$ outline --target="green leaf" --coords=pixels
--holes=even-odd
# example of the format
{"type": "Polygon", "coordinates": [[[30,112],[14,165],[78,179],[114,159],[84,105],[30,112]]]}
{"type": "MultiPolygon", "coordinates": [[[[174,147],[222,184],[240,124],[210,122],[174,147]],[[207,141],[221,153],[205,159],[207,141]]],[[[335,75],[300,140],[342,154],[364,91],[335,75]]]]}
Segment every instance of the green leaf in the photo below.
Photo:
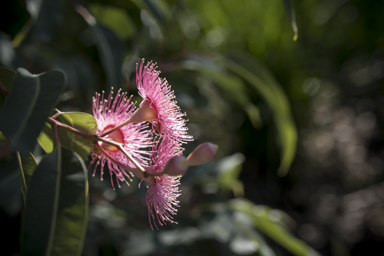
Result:
{"type": "Polygon", "coordinates": [[[66,149],[58,147],[50,154],[43,158],[41,162],[37,167],[32,177],[29,188],[25,210],[23,216],[23,225],[21,247],[21,255],[80,255],[86,230],[88,214],[88,189],[87,172],[84,163],[78,155],[66,149]]]}
{"type": "Polygon", "coordinates": [[[294,33],[293,40],[294,41],[296,41],[298,37],[298,29],[296,24],[295,13],[293,8],[292,8],[290,0],[282,0],[285,8],[289,16],[292,28],[294,33]]]}
{"type": "Polygon", "coordinates": [[[112,31],[105,27],[97,23],[96,19],[82,6],[78,11],[78,12],[84,19],[88,24],[91,29],[100,57],[101,61],[106,77],[107,82],[106,86],[110,88],[112,87],[121,88],[122,78],[121,72],[122,68],[122,58],[124,50],[124,45],[121,41],[119,37],[112,31]]]}
{"type": "Polygon", "coordinates": [[[47,123],[45,123],[42,130],[37,139],[39,144],[45,152],[49,154],[50,153],[54,150],[54,134],[52,130],[51,125],[47,123]]]}
{"type": "Polygon", "coordinates": [[[227,73],[214,62],[208,59],[197,56],[190,56],[183,61],[183,67],[186,69],[195,70],[205,75],[214,81],[220,88],[237,102],[244,110],[247,114],[255,128],[262,128],[262,122],[258,108],[252,104],[247,92],[244,82],[236,76],[227,73]]]}
{"type": "Polygon", "coordinates": [[[27,187],[29,183],[33,174],[33,173],[37,166],[37,163],[35,158],[31,152],[29,152],[29,154],[24,156],[20,156],[19,160],[18,158],[19,163],[19,167],[24,175],[27,187]]]}
{"type": "MultiPolygon", "coordinates": [[[[80,112],[62,112],[56,119],[61,122],[81,131],[91,134],[95,134],[97,130],[97,123],[93,116],[89,114],[80,112]]],[[[65,130],[58,128],[57,130],[59,139],[62,146],[72,150],[79,154],[84,161],[86,161],[89,153],[90,153],[92,145],[89,141],[85,140],[81,137],[65,130]]],[[[42,148],[48,153],[52,152],[54,145],[54,133],[50,125],[46,123],[43,129],[38,138],[38,141],[42,148]]]]}
{"type": "Polygon", "coordinates": [[[64,14],[65,6],[64,1],[60,0],[26,0],[26,6],[28,10],[31,15],[31,19],[29,26],[25,26],[30,28],[26,35],[20,34],[15,42],[18,44],[21,43],[25,45],[28,44],[32,44],[36,42],[50,42],[60,29],[64,21],[64,14]]]}
{"type": "Polygon", "coordinates": [[[53,107],[57,104],[62,91],[64,90],[65,80],[63,73],[57,71],[53,71],[35,75],[30,74],[27,70],[20,68],[14,81],[12,91],[8,96],[0,112],[0,129],[13,143],[14,148],[24,155],[33,150],[38,136],[43,127],[46,120],[53,107]]]}
{"type": "Polygon", "coordinates": [[[259,246],[260,255],[267,256],[276,256],[275,252],[273,251],[262,236],[262,235],[252,228],[252,226],[248,224],[249,219],[248,216],[243,216],[235,213],[233,223],[242,234],[247,238],[256,242],[259,246]]]}
{"type": "Polygon", "coordinates": [[[218,163],[217,168],[219,172],[217,179],[219,186],[232,190],[236,197],[244,196],[244,190],[242,182],[238,178],[239,175],[242,169],[242,165],[245,159],[244,155],[237,153],[230,156],[224,158],[218,163]]]}
{"type": "Polygon", "coordinates": [[[36,161],[32,153],[28,153],[30,154],[22,157],[19,152],[16,152],[19,168],[23,195],[24,205],[26,202],[26,198],[28,189],[27,188],[28,184],[37,165],[36,161]]]}
{"type": "Polygon", "coordinates": [[[1,86],[9,91],[12,89],[12,85],[14,80],[16,76],[16,72],[0,66],[0,86],[1,86]]]}
{"type": "Polygon", "coordinates": [[[0,194],[4,196],[0,196],[0,209],[8,214],[12,216],[19,214],[22,206],[21,193],[21,182],[19,173],[18,168],[17,158],[15,154],[9,154],[0,158],[0,194]]]}
{"type": "Polygon", "coordinates": [[[159,0],[130,0],[134,3],[141,9],[145,9],[149,11],[158,21],[163,22],[164,22],[171,17],[171,12],[169,7],[166,3],[166,2],[159,0]]]}
{"type": "Polygon", "coordinates": [[[248,216],[251,220],[254,225],[258,230],[266,235],[272,239],[286,249],[294,255],[301,256],[318,256],[319,254],[306,244],[302,241],[291,235],[282,224],[278,221],[273,219],[276,218],[271,214],[271,210],[266,207],[259,207],[255,205],[251,202],[245,199],[234,199],[229,202],[229,207],[234,210],[242,213],[248,216]]]}
{"type": "Polygon", "coordinates": [[[91,12],[100,23],[112,30],[123,39],[128,39],[134,35],[136,31],[135,25],[125,9],[109,6],[97,4],[91,4],[89,8],[91,12]]]}
{"type": "Polygon", "coordinates": [[[284,91],[264,65],[256,60],[239,54],[229,56],[224,61],[227,67],[252,85],[260,94],[265,100],[271,109],[273,114],[273,118],[277,129],[281,150],[281,162],[278,173],[281,176],[285,176],[287,173],[293,161],[296,152],[297,144],[297,130],[291,113],[288,99],[284,91]]]}

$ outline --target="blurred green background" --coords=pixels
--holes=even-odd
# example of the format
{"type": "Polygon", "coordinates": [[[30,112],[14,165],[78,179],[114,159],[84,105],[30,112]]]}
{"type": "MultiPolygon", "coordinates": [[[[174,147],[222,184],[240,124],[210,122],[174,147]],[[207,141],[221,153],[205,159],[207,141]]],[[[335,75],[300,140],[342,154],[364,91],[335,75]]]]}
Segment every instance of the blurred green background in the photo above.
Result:
{"type": "MultiPolygon", "coordinates": [[[[384,99],[383,89],[384,63],[383,2],[354,0],[292,1],[299,33],[297,41],[292,40],[294,35],[289,14],[280,0],[205,0],[87,0],[16,0],[3,3],[0,9],[0,65],[12,69],[23,67],[35,74],[54,69],[64,72],[67,82],[66,89],[57,108],[63,111],[91,112],[92,95],[103,90],[122,88],[140,102],[135,83],[135,64],[139,58],[155,61],[172,86],[182,111],[187,113],[189,132],[196,139],[185,147],[187,155],[199,144],[207,141],[220,145],[217,157],[209,163],[191,169],[181,180],[180,210],[175,218],[179,225],[170,224],[154,231],[150,230],[145,202],[145,188],[137,189],[137,182],[113,192],[109,182],[90,177],[90,217],[82,255],[317,255],[362,255],[370,250],[376,255],[384,254],[382,244],[384,237],[383,129],[384,99]]],[[[20,217],[22,202],[19,177],[1,177],[0,213],[2,226],[4,255],[17,255],[19,250],[20,217]]],[[[15,164],[11,159],[1,156],[3,164],[15,164]]]]}

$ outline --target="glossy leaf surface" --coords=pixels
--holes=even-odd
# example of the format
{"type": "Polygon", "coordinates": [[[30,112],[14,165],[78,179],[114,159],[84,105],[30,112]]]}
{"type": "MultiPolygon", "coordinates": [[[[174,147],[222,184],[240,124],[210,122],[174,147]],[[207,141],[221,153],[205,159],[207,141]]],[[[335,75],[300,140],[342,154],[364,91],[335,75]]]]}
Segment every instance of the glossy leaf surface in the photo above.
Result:
{"type": "MultiPolygon", "coordinates": [[[[86,113],[78,112],[62,112],[57,118],[57,120],[63,123],[79,130],[83,132],[91,134],[95,134],[97,129],[97,125],[96,121],[92,115],[86,113]]],[[[58,135],[61,145],[78,153],[84,161],[88,158],[87,157],[91,150],[92,144],[81,137],[72,133],[59,128],[57,128],[58,135]]],[[[49,153],[53,151],[54,145],[54,133],[50,125],[47,122],[38,138],[39,144],[41,145],[45,152],[49,153]]]]}
{"type": "Polygon", "coordinates": [[[318,256],[319,254],[302,241],[288,233],[282,221],[279,220],[280,216],[280,212],[275,210],[271,211],[268,207],[257,206],[245,199],[242,200],[238,199],[233,199],[235,200],[229,201],[229,205],[233,210],[238,211],[248,216],[251,220],[253,224],[258,230],[266,235],[275,241],[286,249],[294,255],[301,256],[318,256]]]}
{"type": "Polygon", "coordinates": [[[86,228],[88,215],[88,189],[87,172],[84,163],[78,155],[64,148],[59,147],[50,154],[43,158],[33,174],[28,191],[27,201],[23,217],[23,227],[21,247],[22,247],[22,255],[80,255],[86,228]]]}
{"type": "Polygon", "coordinates": [[[64,88],[65,80],[63,73],[57,71],[53,71],[35,75],[33,75],[24,69],[19,68],[15,79],[13,85],[12,91],[8,96],[0,112],[0,129],[13,143],[14,148],[24,155],[33,150],[38,136],[50,112],[57,103],[64,88]]]}
{"type": "Polygon", "coordinates": [[[297,130],[292,115],[288,99],[284,91],[265,66],[254,59],[250,57],[246,57],[242,55],[230,55],[225,61],[228,68],[241,77],[251,85],[252,85],[265,100],[272,111],[273,117],[278,133],[278,141],[280,142],[281,152],[281,162],[278,173],[281,176],[285,176],[289,169],[295,156],[297,145],[297,130]]]}

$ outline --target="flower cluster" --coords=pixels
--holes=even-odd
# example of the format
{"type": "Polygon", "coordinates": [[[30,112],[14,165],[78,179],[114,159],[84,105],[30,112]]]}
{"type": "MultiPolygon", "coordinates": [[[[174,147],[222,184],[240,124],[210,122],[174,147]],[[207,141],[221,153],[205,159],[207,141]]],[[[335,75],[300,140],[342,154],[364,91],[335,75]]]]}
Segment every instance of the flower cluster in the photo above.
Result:
{"type": "Polygon", "coordinates": [[[104,166],[107,166],[110,174],[112,187],[115,187],[114,177],[118,186],[124,181],[127,185],[134,175],[147,182],[148,186],[146,202],[147,202],[150,226],[157,228],[156,221],[162,226],[166,221],[174,223],[172,215],[176,214],[179,203],[177,199],[180,195],[179,185],[181,175],[185,173],[189,166],[209,161],[215,154],[217,147],[208,143],[201,145],[186,158],[182,156],[183,149],[182,144],[194,140],[187,132],[186,121],[183,117],[187,114],[181,112],[175,100],[175,96],[166,79],[159,78],[160,71],[156,70],[156,64],[151,62],[144,65],[144,59],[137,64],[136,75],[137,87],[142,100],[138,108],[120,89],[115,97],[112,90],[107,98],[104,92],[95,96],[93,103],[93,114],[97,122],[98,128],[97,135],[99,140],[95,143],[91,154],[92,158],[91,165],[95,164],[93,174],[94,176],[97,168],[101,164],[101,179],[103,179],[104,166]]]}

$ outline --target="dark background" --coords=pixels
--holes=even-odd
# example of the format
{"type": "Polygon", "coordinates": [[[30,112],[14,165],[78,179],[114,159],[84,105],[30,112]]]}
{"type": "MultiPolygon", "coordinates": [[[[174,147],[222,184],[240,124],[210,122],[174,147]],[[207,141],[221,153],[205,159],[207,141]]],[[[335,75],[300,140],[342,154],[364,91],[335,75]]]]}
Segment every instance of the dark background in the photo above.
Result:
{"type": "MultiPolygon", "coordinates": [[[[88,230],[82,255],[292,255],[283,242],[258,226],[249,224],[251,232],[246,232],[235,222],[243,217],[241,212],[226,207],[229,199],[246,197],[270,218],[277,218],[280,225],[323,255],[383,255],[384,219],[383,149],[384,103],[383,87],[384,67],[383,1],[312,0],[292,2],[299,31],[298,41],[294,41],[289,17],[281,1],[186,0],[88,1],[26,1],[16,0],[2,3],[0,10],[0,64],[10,69],[24,67],[34,74],[56,69],[65,72],[68,86],[57,108],[63,111],[91,111],[91,101],[95,92],[119,87],[138,98],[135,83],[135,64],[140,57],[155,61],[174,90],[181,109],[187,113],[189,130],[196,140],[186,146],[186,155],[199,144],[208,141],[219,145],[219,153],[213,162],[191,169],[182,180],[179,214],[175,218],[180,224],[161,227],[160,231],[151,231],[147,220],[144,189],[137,189],[136,183],[113,192],[109,183],[90,177],[90,213],[88,230]],[[280,103],[280,98],[268,99],[248,81],[225,66],[223,58],[241,58],[240,63],[256,74],[265,69],[272,73],[278,83],[266,83],[261,86],[282,90],[289,101],[288,118],[294,120],[298,135],[297,150],[291,167],[285,178],[278,175],[282,153],[281,134],[276,122],[278,114],[272,106],[280,103]],[[76,9],[80,5],[84,6],[97,20],[97,25],[90,25],[76,9]],[[229,76],[239,80],[244,87],[236,87],[238,83],[229,83],[230,89],[225,86],[229,76]],[[251,103],[256,114],[250,115],[246,108],[251,103]]],[[[21,194],[12,194],[5,187],[18,187],[17,179],[13,185],[2,181],[1,212],[2,238],[4,255],[17,255],[22,201],[21,194]]],[[[285,150],[295,150],[295,143],[285,150]]]]}

